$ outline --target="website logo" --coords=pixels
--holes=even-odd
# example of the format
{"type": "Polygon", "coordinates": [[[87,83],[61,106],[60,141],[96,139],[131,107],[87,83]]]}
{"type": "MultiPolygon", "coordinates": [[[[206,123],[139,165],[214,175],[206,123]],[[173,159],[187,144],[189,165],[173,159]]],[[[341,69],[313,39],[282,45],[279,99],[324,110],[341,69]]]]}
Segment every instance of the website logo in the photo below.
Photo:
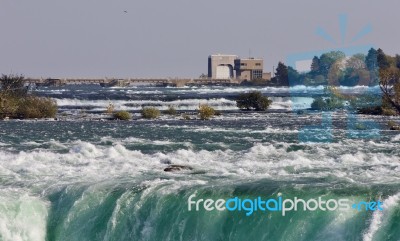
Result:
{"type": "Polygon", "coordinates": [[[203,210],[208,212],[215,211],[244,212],[246,216],[250,216],[257,212],[279,212],[284,217],[288,212],[305,211],[311,212],[318,211],[334,212],[335,211],[348,211],[352,210],[361,211],[383,211],[383,202],[379,200],[377,201],[361,201],[355,202],[348,199],[330,199],[326,200],[321,197],[306,200],[296,197],[287,199],[282,196],[275,198],[261,198],[263,197],[247,198],[243,199],[239,197],[235,197],[227,199],[217,199],[219,200],[197,198],[196,194],[192,194],[187,200],[188,206],[188,211],[199,211],[203,210]]]}

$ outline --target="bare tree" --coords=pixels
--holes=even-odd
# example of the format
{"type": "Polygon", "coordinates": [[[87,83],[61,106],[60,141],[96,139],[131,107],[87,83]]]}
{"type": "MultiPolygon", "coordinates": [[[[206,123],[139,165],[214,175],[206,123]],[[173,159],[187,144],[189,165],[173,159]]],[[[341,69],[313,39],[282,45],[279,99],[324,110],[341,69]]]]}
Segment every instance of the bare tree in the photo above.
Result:
{"type": "Polygon", "coordinates": [[[25,80],[24,76],[20,75],[5,75],[3,74],[0,79],[1,92],[8,94],[19,95],[17,96],[24,95],[27,93],[27,89],[25,86],[25,80]]]}
{"type": "Polygon", "coordinates": [[[382,91],[384,100],[388,101],[397,112],[400,113],[400,73],[398,69],[390,68],[386,68],[388,69],[381,69],[379,72],[380,80],[379,84],[381,91],[382,91]]]}

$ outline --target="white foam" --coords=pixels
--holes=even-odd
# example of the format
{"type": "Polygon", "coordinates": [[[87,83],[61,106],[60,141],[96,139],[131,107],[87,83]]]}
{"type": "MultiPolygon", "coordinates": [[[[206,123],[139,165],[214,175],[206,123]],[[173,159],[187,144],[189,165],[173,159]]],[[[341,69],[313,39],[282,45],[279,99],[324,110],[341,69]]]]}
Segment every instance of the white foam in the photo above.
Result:
{"type": "MultiPolygon", "coordinates": [[[[36,149],[32,151],[15,153],[0,150],[0,174],[5,179],[22,181],[44,189],[50,185],[68,183],[72,181],[92,182],[117,178],[139,178],[150,173],[157,175],[170,175],[163,171],[167,163],[186,165],[192,166],[196,171],[204,171],[208,176],[229,177],[237,179],[248,178],[260,178],[271,177],[281,180],[309,177],[313,178],[335,176],[339,179],[351,180],[358,183],[386,183],[397,182],[400,178],[400,159],[390,154],[370,152],[366,150],[376,148],[374,143],[354,140],[346,142],[319,144],[311,143],[298,150],[287,151],[292,145],[288,143],[256,143],[250,149],[241,151],[233,151],[229,149],[210,151],[205,150],[193,151],[189,142],[188,148],[166,153],[145,154],[137,150],[128,150],[124,145],[128,145],[134,141],[148,143],[147,139],[113,140],[113,146],[101,146],[81,141],[62,144],[70,151],[66,153],[59,153],[49,150],[36,149]],[[349,146],[355,149],[363,149],[355,153],[349,153],[349,146]],[[306,146],[312,144],[312,149],[306,146]]],[[[173,144],[167,141],[149,143],[153,145],[160,145],[173,144]]],[[[199,175],[193,175],[188,178],[198,179],[199,175]]]]}
{"type": "Polygon", "coordinates": [[[237,109],[235,101],[228,100],[224,98],[220,98],[218,99],[190,99],[170,101],[134,100],[91,100],[69,99],[56,99],[57,103],[60,107],[67,106],[74,106],[78,107],[83,106],[95,107],[94,111],[95,110],[100,111],[105,111],[110,103],[114,105],[115,109],[120,110],[141,110],[143,106],[156,106],[162,110],[166,110],[169,106],[173,106],[179,110],[193,110],[198,109],[200,104],[206,104],[211,106],[219,110],[235,110],[237,109]]]}
{"type": "Polygon", "coordinates": [[[182,126],[179,128],[185,128],[187,132],[188,131],[192,132],[218,132],[239,133],[247,133],[251,134],[258,133],[298,133],[298,130],[294,129],[287,129],[268,126],[264,129],[259,130],[249,129],[245,129],[225,128],[215,128],[207,126],[200,127],[194,127],[182,126]]]}
{"type": "MultiPolygon", "coordinates": [[[[123,109],[124,110],[138,110],[142,109],[142,106],[155,106],[165,111],[169,106],[173,106],[178,110],[196,110],[202,104],[206,104],[211,106],[218,110],[238,110],[236,103],[236,101],[223,98],[211,99],[189,99],[169,101],[147,100],[92,100],[70,99],[63,98],[65,99],[56,99],[58,106],[62,108],[66,106],[85,107],[91,107],[98,111],[105,111],[107,107],[112,103],[117,110],[123,109]]],[[[272,103],[269,109],[282,109],[286,110],[299,109],[305,109],[310,108],[313,98],[299,97],[270,97],[272,103]]]]}
{"type": "Polygon", "coordinates": [[[391,138],[392,143],[393,142],[397,142],[400,141],[400,134],[398,135],[397,135],[391,138]]]}
{"type": "Polygon", "coordinates": [[[375,235],[379,232],[379,230],[385,223],[389,218],[393,211],[393,208],[400,204],[400,193],[397,194],[389,197],[385,200],[383,202],[383,211],[375,211],[372,217],[372,220],[368,229],[366,232],[363,236],[363,241],[371,241],[376,240],[378,239],[374,239],[375,235]]]}
{"type": "MultiPolygon", "coordinates": [[[[167,109],[170,106],[174,106],[179,110],[196,110],[200,104],[208,104],[219,110],[238,110],[235,100],[230,100],[223,98],[205,99],[207,98],[187,99],[170,101],[148,100],[86,100],[62,98],[64,99],[56,99],[57,103],[61,108],[64,106],[74,106],[78,107],[87,106],[94,108],[97,111],[104,111],[111,102],[117,110],[140,110],[144,106],[156,106],[163,110],[167,109]]],[[[189,92],[200,94],[237,94],[252,91],[260,91],[268,95],[268,93],[282,93],[292,95],[298,93],[323,93],[325,86],[319,86],[312,87],[302,86],[294,86],[292,87],[265,87],[261,88],[249,87],[211,87],[189,88],[168,88],[164,91],[175,93],[177,95],[189,92]]],[[[270,97],[272,101],[270,109],[275,109],[294,110],[310,108],[313,98],[309,97],[300,97],[270,97]]],[[[136,89],[131,89],[117,89],[121,92],[125,92],[136,95],[145,94],[160,94],[164,92],[160,90],[148,88],[136,89]]],[[[339,90],[345,92],[358,93],[375,90],[377,87],[357,86],[355,87],[339,87],[339,90]]],[[[114,89],[107,91],[116,91],[114,89]]]]}
{"type": "Polygon", "coordinates": [[[30,196],[29,194],[23,193],[17,190],[0,190],[0,234],[1,240],[8,241],[41,241],[45,240],[46,234],[46,222],[48,214],[48,203],[35,197],[30,196]]]}

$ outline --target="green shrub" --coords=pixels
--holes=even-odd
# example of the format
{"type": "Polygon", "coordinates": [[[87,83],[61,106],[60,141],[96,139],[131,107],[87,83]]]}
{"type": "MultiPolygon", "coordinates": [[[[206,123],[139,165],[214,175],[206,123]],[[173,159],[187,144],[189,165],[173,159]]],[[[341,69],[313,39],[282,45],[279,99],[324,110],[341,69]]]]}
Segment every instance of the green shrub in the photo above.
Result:
{"type": "Polygon", "coordinates": [[[237,99],[236,101],[237,103],[237,107],[240,109],[244,109],[248,110],[253,109],[257,111],[263,111],[269,108],[269,107],[272,102],[268,97],[263,96],[261,92],[257,91],[253,91],[253,92],[241,94],[237,99]]]}
{"type": "Polygon", "coordinates": [[[374,107],[371,107],[361,108],[357,110],[358,115],[359,114],[374,115],[382,115],[383,112],[382,107],[378,106],[374,107]]]}
{"type": "Polygon", "coordinates": [[[343,102],[340,99],[332,97],[332,98],[323,99],[322,97],[317,97],[313,102],[311,105],[311,109],[316,110],[321,110],[326,111],[338,109],[343,108],[344,106],[343,102]]]}
{"type": "Polygon", "coordinates": [[[38,98],[40,103],[41,107],[40,109],[43,116],[47,118],[55,118],[57,114],[58,110],[58,107],[56,101],[50,98],[38,98]]]}
{"type": "Polygon", "coordinates": [[[198,113],[200,117],[200,119],[204,120],[208,120],[213,116],[214,116],[216,111],[215,110],[215,109],[207,105],[200,105],[199,110],[198,108],[198,113]]]}
{"type": "Polygon", "coordinates": [[[367,126],[362,123],[356,123],[355,126],[354,126],[356,130],[367,130],[367,126]]]}
{"type": "Polygon", "coordinates": [[[318,97],[315,99],[314,100],[311,105],[311,109],[318,110],[322,110],[326,108],[326,103],[322,97],[318,97]]]}
{"type": "Polygon", "coordinates": [[[0,97],[0,117],[21,118],[27,119],[38,118],[55,118],[58,109],[55,101],[49,98],[44,98],[31,95],[21,96],[4,96],[4,95],[0,97]]]}
{"type": "Polygon", "coordinates": [[[166,110],[162,112],[165,114],[172,115],[176,115],[177,113],[176,109],[172,106],[168,106],[170,107],[166,110]]]}
{"type": "Polygon", "coordinates": [[[391,108],[382,108],[382,114],[388,116],[394,116],[398,115],[398,113],[395,109],[391,108]]]}
{"type": "Polygon", "coordinates": [[[119,111],[113,114],[113,115],[115,119],[122,120],[130,120],[131,118],[131,114],[129,112],[125,111],[119,111]]]}
{"type": "Polygon", "coordinates": [[[142,109],[141,112],[142,117],[146,119],[154,119],[159,117],[160,116],[160,112],[157,108],[151,107],[146,107],[142,109]]]}
{"type": "Polygon", "coordinates": [[[53,118],[56,116],[57,112],[57,105],[55,101],[49,98],[42,98],[34,96],[28,96],[22,99],[19,107],[18,112],[19,117],[26,118],[53,118]]]}
{"type": "Polygon", "coordinates": [[[389,103],[383,98],[381,102],[382,103],[377,103],[377,105],[375,106],[366,107],[358,109],[358,113],[360,114],[377,115],[394,116],[397,116],[398,114],[397,110],[389,103]]]}
{"type": "Polygon", "coordinates": [[[393,121],[388,121],[388,126],[390,130],[395,130],[399,131],[400,129],[400,125],[393,121]]]}
{"type": "Polygon", "coordinates": [[[25,77],[22,75],[12,75],[14,74],[9,75],[5,75],[3,74],[0,78],[0,80],[1,92],[4,93],[8,95],[19,96],[26,96],[27,94],[27,89],[25,86],[25,77]]]}
{"type": "Polygon", "coordinates": [[[26,119],[33,118],[54,118],[56,115],[58,110],[56,102],[50,98],[38,97],[28,93],[25,84],[25,80],[23,76],[11,75],[3,75],[0,79],[1,90],[0,91],[0,118],[6,118],[4,117],[15,118],[22,118],[26,119]]]}
{"type": "Polygon", "coordinates": [[[395,116],[399,114],[395,107],[393,106],[387,98],[382,98],[381,109],[382,107],[382,114],[384,115],[391,116],[395,116]]]}
{"type": "Polygon", "coordinates": [[[380,95],[366,94],[362,94],[364,95],[356,96],[352,96],[352,98],[350,98],[349,103],[351,108],[360,110],[361,109],[369,109],[377,107],[383,105],[382,98],[380,95]]]}
{"type": "Polygon", "coordinates": [[[182,116],[184,120],[191,120],[191,118],[188,114],[184,113],[182,116]]]}
{"type": "Polygon", "coordinates": [[[0,93],[0,118],[4,119],[2,118],[8,117],[15,118],[17,115],[17,111],[19,107],[19,105],[18,98],[4,94],[3,92],[1,95],[0,93]]]}

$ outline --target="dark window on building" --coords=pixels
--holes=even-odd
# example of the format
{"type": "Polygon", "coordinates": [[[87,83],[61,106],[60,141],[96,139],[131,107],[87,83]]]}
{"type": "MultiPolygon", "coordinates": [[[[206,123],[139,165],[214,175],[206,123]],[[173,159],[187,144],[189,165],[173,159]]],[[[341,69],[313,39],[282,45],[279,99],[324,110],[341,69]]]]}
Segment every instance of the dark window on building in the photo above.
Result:
{"type": "Polygon", "coordinates": [[[255,79],[262,79],[263,75],[263,71],[261,70],[253,70],[252,73],[252,78],[255,79]]]}
{"type": "Polygon", "coordinates": [[[241,63],[241,66],[247,66],[247,63],[241,63]]]}
{"type": "Polygon", "coordinates": [[[261,66],[261,63],[257,63],[254,65],[258,66],[261,66]]]}

